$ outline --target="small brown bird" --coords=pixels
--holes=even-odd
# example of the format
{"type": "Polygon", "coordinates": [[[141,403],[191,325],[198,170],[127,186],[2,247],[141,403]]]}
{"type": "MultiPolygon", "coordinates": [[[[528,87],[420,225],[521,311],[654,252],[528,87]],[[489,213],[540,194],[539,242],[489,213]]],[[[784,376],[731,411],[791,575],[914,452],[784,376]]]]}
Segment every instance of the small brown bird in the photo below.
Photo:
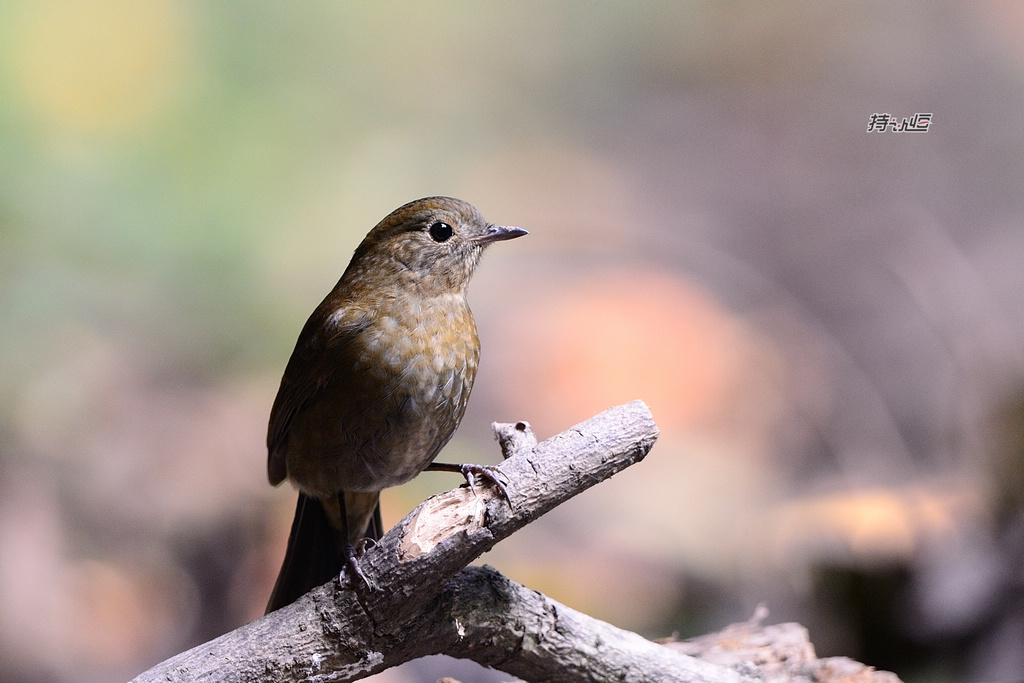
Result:
{"type": "MultiPolygon", "coordinates": [[[[380,490],[407,482],[429,466],[462,420],[475,377],[480,350],[476,327],[467,299],[467,286],[486,245],[528,234],[521,228],[490,225],[471,204],[449,197],[429,197],[406,204],[386,217],[361,241],[342,277],[304,325],[286,368],[270,416],[267,444],[269,481],[276,486],[287,478],[300,490],[286,556],[268,605],[268,612],[289,604],[309,590],[337,576],[347,564],[359,575],[353,547],[365,537],[376,539],[383,534],[378,503],[380,490]]],[[[436,464],[435,469],[473,471],[474,467],[436,464]]]]}

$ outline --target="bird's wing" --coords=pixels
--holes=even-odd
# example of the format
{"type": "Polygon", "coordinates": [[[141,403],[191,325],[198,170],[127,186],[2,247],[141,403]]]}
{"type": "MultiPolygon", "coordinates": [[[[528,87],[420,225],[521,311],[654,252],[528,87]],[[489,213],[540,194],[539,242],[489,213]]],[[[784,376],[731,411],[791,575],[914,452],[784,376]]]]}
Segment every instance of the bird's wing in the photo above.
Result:
{"type": "Polygon", "coordinates": [[[326,300],[308,319],[299,336],[282,378],[280,387],[271,410],[267,436],[268,456],[268,476],[271,484],[277,485],[287,476],[284,443],[288,428],[297,412],[330,382],[334,373],[338,347],[348,344],[369,325],[370,317],[367,312],[355,307],[333,307],[326,300]]]}

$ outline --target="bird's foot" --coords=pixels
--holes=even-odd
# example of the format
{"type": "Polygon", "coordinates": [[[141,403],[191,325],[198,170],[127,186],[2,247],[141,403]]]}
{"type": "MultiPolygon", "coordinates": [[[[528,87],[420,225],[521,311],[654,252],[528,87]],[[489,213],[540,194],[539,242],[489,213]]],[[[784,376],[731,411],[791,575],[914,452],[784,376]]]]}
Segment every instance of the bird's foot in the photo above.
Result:
{"type": "Polygon", "coordinates": [[[351,543],[346,542],[345,549],[345,567],[339,577],[340,582],[347,573],[354,586],[357,577],[369,590],[374,591],[378,590],[377,586],[363,571],[358,561],[364,553],[367,539],[362,539],[359,543],[359,548],[354,547],[351,543]]]}
{"type": "Polygon", "coordinates": [[[467,482],[471,489],[474,489],[473,482],[470,475],[475,475],[497,488],[503,498],[511,505],[511,503],[506,486],[499,477],[500,472],[496,466],[483,465],[468,463],[460,464],[460,473],[465,477],[467,482]]]}
{"type": "Polygon", "coordinates": [[[497,466],[466,463],[459,464],[439,463],[432,463],[428,466],[428,470],[455,472],[462,474],[471,490],[476,494],[476,489],[471,475],[475,475],[494,486],[511,507],[511,501],[505,484],[499,477],[501,473],[497,466]]]}

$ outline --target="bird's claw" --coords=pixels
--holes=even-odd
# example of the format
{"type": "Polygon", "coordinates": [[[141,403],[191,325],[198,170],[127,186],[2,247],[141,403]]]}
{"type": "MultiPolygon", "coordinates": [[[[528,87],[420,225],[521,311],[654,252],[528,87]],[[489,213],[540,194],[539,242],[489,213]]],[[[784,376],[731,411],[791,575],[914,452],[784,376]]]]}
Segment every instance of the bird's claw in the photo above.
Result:
{"type": "Polygon", "coordinates": [[[476,496],[476,490],[471,475],[476,475],[489,482],[495,486],[511,508],[512,503],[505,485],[499,478],[500,469],[496,466],[467,463],[458,464],[434,462],[427,466],[426,470],[461,473],[465,479],[467,484],[476,496]]]}
{"type": "Polygon", "coordinates": [[[476,494],[471,475],[475,475],[485,480],[497,488],[501,495],[511,507],[511,501],[506,486],[499,478],[500,473],[496,466],[491,466],[468,463],[460,464],[459,470],[465,478],[471,490],[476,494]]]}
{"type": "Polygon", "coordinates": [[[344,576],[348,573],[354,587],[356,577],[371,591],[379,590],[377,586],[363,571],[359,563],[359,560],[365,551],[366,543],[369,539],[364,538],[359,543],[359,548],[357,549],[350,543],[346,543],[345,553],[346,557],[345,567],[339,577],[339,581],[342,581],[344,576]]]}

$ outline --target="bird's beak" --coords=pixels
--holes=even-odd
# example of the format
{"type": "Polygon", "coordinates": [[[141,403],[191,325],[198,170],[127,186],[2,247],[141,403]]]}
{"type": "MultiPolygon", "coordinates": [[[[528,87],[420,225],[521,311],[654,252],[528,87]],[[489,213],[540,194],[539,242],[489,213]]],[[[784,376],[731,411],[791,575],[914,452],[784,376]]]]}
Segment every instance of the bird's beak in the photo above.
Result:
{"type": "Polygon", "coordinates": [[[476,239],[477,242],[484,244],[512,239],[529,234],[526,230],[518,227],[489,225],[485,233],[476,239]]]}

